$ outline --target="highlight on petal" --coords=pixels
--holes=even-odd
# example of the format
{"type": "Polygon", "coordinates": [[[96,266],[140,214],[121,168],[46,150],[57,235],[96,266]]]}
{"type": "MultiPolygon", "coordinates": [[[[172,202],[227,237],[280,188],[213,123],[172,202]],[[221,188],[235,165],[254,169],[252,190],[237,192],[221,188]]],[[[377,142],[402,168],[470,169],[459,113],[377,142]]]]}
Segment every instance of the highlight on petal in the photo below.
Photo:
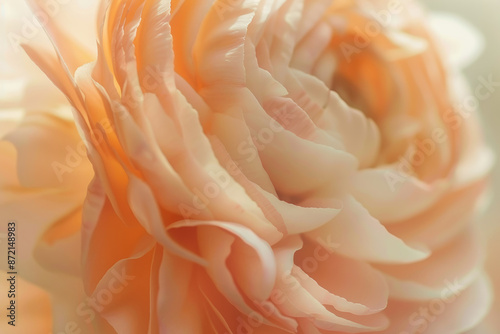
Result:
{"type": "MultiPolygon", "coordinates": [[[[335,252],[353,258],[370,262],[389,263],[396,263],[400,264],[416,262],[424,259],[430,254],[425,249],[423,244],[417,245],[419,248],[412,247],[408,245],[402,240],[390,233],[379,221],[372,217],[368,211],[357,201],[353,197],[348,197],[343,200],[343,206],[339,214],[326,224],[305,234],[308,239],[324,247],[330,252],[335,252]]],[[[314,203],[313,199],[308,203],[314,203]]]]}
{"type": "Polygon", "coordinates": [[[477,59],[485,47],[485,39],[477,29],[460,17],[449,13],[439,12],[431,12],[429,19],[430,27],[437,38],[443,43],[442,51],[446,60],[454,67],[462,69],[468,66],[477,59]]]}

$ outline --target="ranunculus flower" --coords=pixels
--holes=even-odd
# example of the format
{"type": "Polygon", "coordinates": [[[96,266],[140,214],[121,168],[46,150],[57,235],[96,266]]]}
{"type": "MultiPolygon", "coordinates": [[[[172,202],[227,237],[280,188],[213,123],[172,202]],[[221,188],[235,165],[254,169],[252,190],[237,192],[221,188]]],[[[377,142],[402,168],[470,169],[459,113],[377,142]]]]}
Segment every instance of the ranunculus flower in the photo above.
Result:
{"type": "MultiPolygon", "coordinates": [[[[26,122],[8,138],[18,148],[20,182],[37,189],[62,188],[58,198],[32,209],[30,214],[41,212],[53,216],[32,252],[45,269],[82,279],[86,296],[65,296],[73,302],[66,309],[82,332],[113,333],[233,334],[246,333],[462,333],[477,326],[490,309],[492,294],[482,265],[484,251],[475,218],[483,205],[493,156],[483,140],[473,95],[458,71],[475,57],[475,49],[463,47],[460,39],[449,33],[461,28],[470,47],[477,37],[455,19],[429,16],[415,1],[227,0],[209,1],[103,0],[99,10],[97,56],[93,56],[51,19],[44,23],[55,50],[24,44],[25,51],[70,101],[81,140],[77,140],[71,126],[45,116],[26,122]],[[58,147],[61,141],[71,142],[66,164],[57,165],[61,152],[34,150],[33,142],[58,147]],[[89,169],[74,174],[73,159],[92,164],[94,176],[87,189],[89,169]],[[61,254],[73,255],[81,232],[81,264],[61,254]],[[78,153],[86,146],[88,161],[78,153]],[[81,210],[82,191],[87,196],[81,210]]],[[[48,9],[42,0],[32,2],[34,10],[44,14],[48,9]]],[[[63,323],[53,330],[68,330],[63,323]]]]}

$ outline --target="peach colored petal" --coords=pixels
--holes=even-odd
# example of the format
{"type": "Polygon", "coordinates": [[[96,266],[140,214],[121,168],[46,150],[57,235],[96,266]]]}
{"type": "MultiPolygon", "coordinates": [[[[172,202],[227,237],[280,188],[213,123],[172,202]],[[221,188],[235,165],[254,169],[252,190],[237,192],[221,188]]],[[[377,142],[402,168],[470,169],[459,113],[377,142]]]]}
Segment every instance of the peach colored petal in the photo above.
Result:
{"type": "Polygon", "coordinates": [[[435,203],[441,197],[448,187],[448,182],[444,180],[438,181],[433,184],[427,184],[410,175],[406,174],[395,168],[387,167],[389,168],[371,169],[367,169],[359,172],[355,177],[352,192],[353,196],[377,219],[384,223],[388,223],[397,222],[411,217],[418,213],[427,209],[435,203]]]}
{"type": "Polygon", "coordinates": [[[168,333],[173,332],[181,334],[198,333],[203,333],[203,321],[204,315],[196,295],[201,293],[193,282],[195,273],[194,265],[191,263],[174,255],[167,251],[163,251],[162,261],[159,269],[157,314],[159,321],[159,333],[168,333]],[[176,271],[170,270],[175,267],[176,271]]]}
{"type": "Polygon", "coordinates": [[[309,97],[311,102],[315,104],[313,107],[305,102],[301,102],[304,108],[317,126],[323,129],[332,136],[339,139],[345,146],[346,151],[354,155],[359,159],[360,167],[366,167],[372,165],[379,152],[381,138],[378,129],[374,123],[359,111],[349,107],[335,92],[331,91],[321,82],[318,79],[299,71],[293,71],[300,88],[290,89],[292,96],[298,96],[305,95],[306,102],[309,97]]]}
{"type": "Polygon", "coordinates": [[[489,292],[490,283],[484,276],[480,276],[468,289],[457,295],[453,295],[445,299],[434,299],[430,301],[416,304],[401,302],[395,302],[389,306],[387,312],[392,314],[394,321],[388,331],[390,333],[416,333],[424,331],[430,334],[444,333],[449,331],[453,333],[461,333],[471,329],[476,326],[487,311],[491,302],[491,296],[489,292]]]}
{"type": "Polygon", "coordinates": [[[234,115],[227,115],[220,113],[216,113],[213,118],[212,130],[229,154],[242,173],[251,181],[255,183],[265,190],[271,193],[275,193],[275,188],[269,176],[263,166],[258,154],[258,148],[252,139],[250,131],[241,113],[234,115]]]}
{"type": "Polygon", "coordinates": [[[338,207],[328,207],[324,208],[316,207],[311,207],[294,205],[280,200],[272,194],[268,193],[260,188],[256,188],[269,202],[271,208],[275,210],[282,218],[285,225],[286,229],[289,234],[297,234],[315,230],[328,222],[338,215],[342,209],[338,207]],[[303,223],[307,221],[307,225],[303,223]]]}
{"type": "Polygon", "coordinates": [[[233,292],[225,295],[236,298],[234,302],[245,312],[249,312],[248,308],[238,295],[235,283],[245,292],[249,298],[259,301],[265,300],[271,289],[275,278],[275,269],[271,254],[270,246],[247,228],[233,224],[221,222],[199,221],[180,221],[169,226],[168,231],[171,233],[177,230],[196,227],[200,254],[208,262],[207,267],[208,272],[214,279],[218,288],[223,290],[231,288],[233,292]],[[250,268],[241,267],[230,259],[232,252],[240,252],[247,259],[247,264],[255,264],[250,268]],[[260,272],[259,281],[250,283],[245,273],[250,269],[254,272],[260,272]],[[224,269],[230,262],[232,270],[224,269]],[[219,243],[215,242],[215,248],[212,240],[219,240],[219,243]],[[231,274],[235,275],[232,279],[231,274]]]}
{"type": "MultiPolygon", "coordinates": [[[[310,318],[318,328],[330,330],[347,331],[359,331],[363,332],[377,328],[382,329],[387,326],[386,321],[375,321],[375,323],[364,325],[362,321],[370,320],[366,318],[360,319],[361,324],[336,315],[323,306],[319,300],[309,291],[306,288],[292,272],[293,266],[293,254],[300,248],[302,243],[299,238],[293,238],[282,242],[274,248],[276,258],[279,265],[278,270],[278,279],[275,286],[275,292],[271,295],[271,299],[284,315],[299,318],[310,318]]],[[[304,283],[311,288],[311,284],[306,281],[304,283]]]]}
{"type": "MultiPolygon", "coordinates": [[[[52,40],[56,49],[61,50],[61,55],[65,60],[71,73],[74,73],[77,67],[92,60],[92,56],[85,47],[83,47],[80,43],[76,41],[64,31],[57,26],[55,20],[45,20],[44,29],[46,29],[47,33],[52,40]]],[[[50,17],[54,15],[49,12],[45,1],[41,0],[30,0],[29,2],[33,11],[42,17],[50,17]]]]}
{"type": "Polygon", "coordinates": [[[18,153],[18,176],[21,184],[25,187],[31,188],[48,187],[85,187],[85,183],[90,179],[90,168],[83,143],[78,137],[75,127],[70,123],[50,115],[31,113],[25,117],[22,124],[4,138],[15,145],[18,153]],[[33,160],[39,161],[37,165],[33,164],[33,160]]]}
{"type": "Polygon", "coordinates": [[[150,276],[152,272],[151,263],[153,256],[153,250],[150,248],[125,259],[122,259],[109,267],[109,268],[99,281],[93,290],[89,291],[90,297],[97,301],[97,310],[101,316],[105,318],[117,333],[136,333],[140,332],[147,333],[149,328],[150,312],[149,296],[150,276]]]}
{"type": "Polygon", "coordinates": [[[467,229],[449,243],[440,249],[436,250],[428,259],[417,263],[398,266],[377,266],[380,270],[390,277],[391,294],[394,298],[411,300],[418,299],[437,298],[445,286],[451,282],[459,281],[464,290],[478,275],[481,269],[482,259],[484,256],[481,251],[480,242],[473,232],[467,229]]]}
{"type": "Polygon", "coordinates": [[[295,254],[294,261],[296,265],[292,270],[303,286],[314,288],[310,291],[321,303],[334,306],[336,310],[360,315],[377,313],[386,307],[389,294],[389,289],[382,274],[367,263],[354,259],[347,258],[325,249],[315,242],[305,241],[303,248],[295,254]]]}
{"type": "Polygon", "coordinates": [[[452,192],[442,197],[439,201],[426,211],[411,218],[391,225],[387,225],[390,232],[402,239],[411,244],[421,244],[431,249],[437,248],[448,242],[465,228],[476,216],[481,195],[485,190],[485,182],[478,183],[452,192]]]}
{"type": "MultiPolygon", "coordinates": [[[[402,240],[389,232],[379,221],[372,217],[368,211],[355,199],[349,196],[343,199],[341,212],[329,222],[315,230],[308,232],[306,237],[324,247],[330,252],[335,252],[353,258],[372,262],[387,263],[412,263],[426,258],[429,254],[425,249],[420,249],[412,247],[407,244],[402,240]]],[[[322,206],[322,199],[309,199],[306,204],[322,206]]]]}

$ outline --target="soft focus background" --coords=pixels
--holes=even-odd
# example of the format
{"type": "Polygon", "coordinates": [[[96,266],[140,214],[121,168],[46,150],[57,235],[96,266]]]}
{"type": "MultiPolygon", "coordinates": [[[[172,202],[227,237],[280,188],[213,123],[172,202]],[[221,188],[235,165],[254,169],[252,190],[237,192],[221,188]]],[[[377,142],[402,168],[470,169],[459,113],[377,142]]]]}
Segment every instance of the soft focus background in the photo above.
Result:
{"type": "MultiPolygon", "coordinates": [[[[424,2],[430,10],[435,11],[453,13],[462,17],[478,29],[485,39],[485,48],[482,54],[472,65],[465,69],[465,73],[473,89],[478,85],[478,77],[488,78],[492,74],[495,82],[500,82],[500,0],[424,0],[424,2]]],[[[500,155],[500,86],[493,93],[490,98],[480,101],[481,112],[488,138],[498,158],[500,155]]],[[[486,215],[486,219],[489,225],[493,229],[500,225],[498,218],[500,214],[500,165],[497,163],[493,177],[494,187],[494,197],[492,202],[486,215]]]]}
{"type": "MultiPolygon", "coordinates": [[[[472,65],[465,69],[465,73],[473,89],[478,83],[478,77],[487,77],[493,74],[494,82],[500,82],[500,0],[422,0],[432,11],[449,12],[461,16],[477,28],[484,37],[485,41],[485,48],[482,54],[472,65]]],[[[500,186],[500,88],[499,86],[489,98],[480,102],[480,106],[485,130],[491,146],[495,151],[497,158],[497,163],[493,173],[492,200],[482,222],[487,226],[486,232],[490,242],[487,264],[492,280],[497,288],[496,294],[497,298],[494,308],[490,314],[489,320],[496,325],[496,329],[488,328],[480,328],[470,334],[497,333],[500,325],[500,276],[500,186]]]]}

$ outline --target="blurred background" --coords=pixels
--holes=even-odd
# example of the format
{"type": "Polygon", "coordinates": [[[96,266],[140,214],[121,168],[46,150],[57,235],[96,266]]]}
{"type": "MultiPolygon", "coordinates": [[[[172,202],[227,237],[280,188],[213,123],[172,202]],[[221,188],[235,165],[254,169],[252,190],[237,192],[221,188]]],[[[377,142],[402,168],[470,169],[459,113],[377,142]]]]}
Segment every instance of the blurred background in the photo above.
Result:
{"type": "MultiPolygon", "coordinates": [[[[453,13],[460,16],[477,28],[484,38],[485,46],[483,52],[474,63],[464,70],[472,88],[477,85],[478,77],[488,77],[492,74],[494,82],[500,82],[500,0],[423,0],[429,9],[433,11],[453,13]]],[[[484,128],[491,147],[495,150],[497,161],[492,177],[492,200],[482,220],[487,226],[486,232],[490,242],[489,247],[489,256],[487,264],[491,278],[498,290],[500,279],[500,241],[500,192],[500,86],[493,93],[489,98],[479,102],[484,124],[484,128]]],[[[490,321],[500,328],[500,291],[496,291],[497,300],[489,316],[490,321]]],[[[486,327],[481,327],[468,334],[496,333],[496,330],[486,327]]]]}
{"type": "MultiPolygon", "coordinates": [[[[478,77],[482,77],[486,78],[492,75],[495,82],[500,82],[500,0],[476,0],[472,1],[456,0],[425,0],[423,1],[431,11],[452,13],[460,16],[477,28],[483,36],[485,40],[485,47],[482,53],[474,63],[464,70],[472,88],[478,83],[478,77]]],[[[500,157],[500,88],[497,88],[490,97],[484,100],[480,101],[480,107],[484,124],[484,128],[492,148],[496,151],[496,157],[500,157]]],[[[500,165],[497,160],[497,164],[493,174],[493,199],[486,214],[485,220],[491,229],[498,229],[500,225],[500,186],[500,165]]]]}

